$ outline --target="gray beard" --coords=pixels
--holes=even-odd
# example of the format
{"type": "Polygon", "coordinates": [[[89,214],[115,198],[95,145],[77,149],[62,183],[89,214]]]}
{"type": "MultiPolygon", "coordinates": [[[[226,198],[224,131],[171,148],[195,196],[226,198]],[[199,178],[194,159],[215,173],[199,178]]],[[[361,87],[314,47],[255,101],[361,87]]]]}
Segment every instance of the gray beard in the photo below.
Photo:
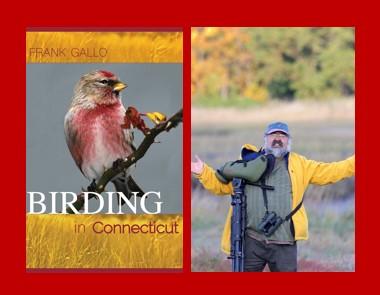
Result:
{"type": "Polygon", "coordinates": [[[276,158],[280,158],[284,156],[289,152],[291,151],[291,140],[289,137],[287,148],[281,147],[270,147],[268,144],[266,137],[264,139],[264,145],[265,153],[274,155],[276,158]]]}
{"type": "Polygon", "coordinates": [[[279,158],[283,156],[287,153],[287,149],[283,148],[277,148],[279,147],[274,148],[268,147],[270,148],[265,148],[266,154],[271,154],[275,156],[277,158],[279,158]]]}

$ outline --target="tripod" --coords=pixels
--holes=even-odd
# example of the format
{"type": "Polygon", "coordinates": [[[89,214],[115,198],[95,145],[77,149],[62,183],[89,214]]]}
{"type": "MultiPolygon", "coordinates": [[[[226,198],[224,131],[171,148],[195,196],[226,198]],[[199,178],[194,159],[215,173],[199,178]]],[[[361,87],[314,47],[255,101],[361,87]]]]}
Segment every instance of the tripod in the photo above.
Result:
{"type": "Polygon", "coordinates": [[[231,223],[231,249],[230,256],[227,258],[232,259],[232,272],[244,272],[244,247],[246,222],[246,196],[244,192],[246,181],[240,178],[233,178],[232,182],[233,186],[233,191],[231,204],[233,209],[231,223]]]}

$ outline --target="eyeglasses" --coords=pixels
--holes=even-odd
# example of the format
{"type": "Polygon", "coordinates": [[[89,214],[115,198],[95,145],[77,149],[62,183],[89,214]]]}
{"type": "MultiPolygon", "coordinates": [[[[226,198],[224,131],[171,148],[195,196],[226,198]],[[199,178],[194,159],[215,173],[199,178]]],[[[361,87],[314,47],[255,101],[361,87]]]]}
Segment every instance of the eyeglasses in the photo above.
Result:
{"type": "Polygon", "coordinates": [[[277,138],[284,139],[289,137],[285,134],[281,133],[273,133],[266,135],[272,138],[277,138]]]}

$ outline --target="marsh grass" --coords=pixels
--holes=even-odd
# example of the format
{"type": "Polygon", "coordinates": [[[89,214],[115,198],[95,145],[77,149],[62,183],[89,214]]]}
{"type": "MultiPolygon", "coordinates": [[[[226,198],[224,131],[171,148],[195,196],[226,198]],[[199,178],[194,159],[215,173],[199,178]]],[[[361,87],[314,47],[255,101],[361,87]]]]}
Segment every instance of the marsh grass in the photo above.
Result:
{"type": "Polygon", "coordinates": [[[147,215],[135,216],[127,215],[123,217],[119,216],[99,215],[45,215],[27,215],[27,255],[26,268],[139,268],[143,269],[154,268],[182,268],[182,216],[166,215],[157,216],[147,215]],[[105,224],[121,224],[125,223],[134,224],[148,223],[151,219],[161,224],[168,224],[176,220],[179,225],[179,234],[162,234],[158,233],[144,234],[117,233],[113,234],[97,234],[90,230],[91,225],[96,221],[101,221],[105,224]],[[78,234],[73,231],[76,223],[86,224],[86,232],[78,234]]]}

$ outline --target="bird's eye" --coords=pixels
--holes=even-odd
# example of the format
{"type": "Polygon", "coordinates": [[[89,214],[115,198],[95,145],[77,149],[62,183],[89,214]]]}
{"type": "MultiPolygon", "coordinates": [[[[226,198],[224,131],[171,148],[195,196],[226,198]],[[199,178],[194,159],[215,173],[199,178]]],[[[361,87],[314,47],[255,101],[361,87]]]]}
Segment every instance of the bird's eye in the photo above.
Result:
{"type": "Polygon", "coordinates": [[[108,82],[108,80],[100,80],[99,82],[102,84],[107,84],[108,82]]]}

